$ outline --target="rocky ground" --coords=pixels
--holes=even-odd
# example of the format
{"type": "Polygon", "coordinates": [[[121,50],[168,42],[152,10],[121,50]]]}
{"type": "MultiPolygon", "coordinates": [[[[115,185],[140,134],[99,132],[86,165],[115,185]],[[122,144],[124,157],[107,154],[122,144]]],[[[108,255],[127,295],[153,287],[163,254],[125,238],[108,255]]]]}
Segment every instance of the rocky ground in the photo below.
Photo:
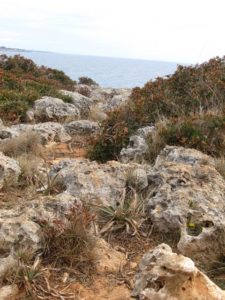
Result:
{"type": "Polygon", "coordinates": [[[131,136],[129,145],[121,151],[118,160],[100,164],[87,158],[88,147],[95,136],[101,129],[100,124],[111,110],[126,104],[131,91],[127,89],[106,89],[95,86],[77,84],[75,92],[61,91],[74,99],[70,104],[60,99],[45,97],[35,101],[33,108],[28,110],[26,116],[27,123],[12,125],[0,124],[0,253],[0,276],[1,280],[0,299],[48,299],[117,300],[133,299],[202,300],[225,299],[225,292],[213,282],[224,283],[225,232],[224,205],[225,181],[216,168],[214,159],[194,149],[172,146],[166,146],[160,153],[153,166],[146,162],[144,156],[148,150],[147,137],[154,133],[154,126],[147,126],[138,130],[131,136]],[[68,263],[68,255],[61,260],[62,250],[74,237],[74,233],[68,239],[62,235],[72,223],[71,214],[85,218],[88,225],[88,239],[92,240],[91,254],[95,258],[83,257],[74,265],[72,260],[68,263]],[[63,238],[54,249],[48,240],[57,242],[58,237],[63,238]],[[105,212],[104,219],[99,212],[105,212]]]}

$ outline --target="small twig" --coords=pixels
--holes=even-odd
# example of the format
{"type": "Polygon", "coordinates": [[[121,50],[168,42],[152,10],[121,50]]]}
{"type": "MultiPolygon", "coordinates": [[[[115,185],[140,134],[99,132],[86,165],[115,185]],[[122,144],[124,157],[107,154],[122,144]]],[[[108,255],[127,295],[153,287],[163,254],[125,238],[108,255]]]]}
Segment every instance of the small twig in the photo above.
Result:
{"type": "Polygon", "coordinates": [[[147,235],[147,237],[148,239],[151,235],[153,231],[154,225],[155,224],[153,224],[150,229],[147,235]]]}

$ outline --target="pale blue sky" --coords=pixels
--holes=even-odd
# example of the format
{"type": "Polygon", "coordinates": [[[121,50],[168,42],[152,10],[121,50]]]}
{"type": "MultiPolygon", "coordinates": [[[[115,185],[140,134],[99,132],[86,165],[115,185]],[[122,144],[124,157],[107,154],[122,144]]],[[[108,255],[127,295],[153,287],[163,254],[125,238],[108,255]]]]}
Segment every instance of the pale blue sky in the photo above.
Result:
{"type": "Polygon", "coordinates": [[[146,59],[195,63],[204,61],[214,56],[221,56],[225,54],[225,0],[120,0],[4,0],[0,0],[0,44],[5,46],[77,54],[146,59]]]}

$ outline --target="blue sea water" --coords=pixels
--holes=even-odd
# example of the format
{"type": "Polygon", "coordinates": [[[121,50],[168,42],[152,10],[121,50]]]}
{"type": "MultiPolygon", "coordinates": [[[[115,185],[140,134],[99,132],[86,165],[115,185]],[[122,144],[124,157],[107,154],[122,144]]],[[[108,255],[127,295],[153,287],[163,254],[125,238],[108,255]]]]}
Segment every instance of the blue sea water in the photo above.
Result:
{"type": "Polygon", "coordinates": [[[132,59],[101,57],[52,53],[48,52],[20,52],[8,51],[4,54],[10,55],[19,54],[33,60],[36,64],[50,67],[62,70],[73,79],[76,80],[82,76],[90,77],[102,86],[105,87],[111,87],[115,88],[126,87],[131,88],[137,86],[143,86],[148,81],[157,77],[172,74],[176,69],[177,65],[176,63],[155,61],[132,59]]]}

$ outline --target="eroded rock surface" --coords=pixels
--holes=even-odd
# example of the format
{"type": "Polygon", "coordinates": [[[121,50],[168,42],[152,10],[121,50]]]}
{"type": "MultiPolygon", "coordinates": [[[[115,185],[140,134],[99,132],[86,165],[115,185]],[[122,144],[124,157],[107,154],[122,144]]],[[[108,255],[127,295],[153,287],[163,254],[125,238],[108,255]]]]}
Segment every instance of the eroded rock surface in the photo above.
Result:
{"type": "Polygon", "coordinates": [[[67,133],[71,136],[75,136],[81,134],[81,135],[85,134],[84,135],[96,133],[99,131],[99,126],[97,122],[93,122],[88,120],[80,120],[78,121],[73,121],[64,125],[64,127],[67,133]]]}
{"type": "Polygon", "coordinates": [[[209,266],[214,261],[225,254],[225,203],[224,199],[225,191],[225,182],[223,178],[217,171],[214,166],[214,162],[212,158],[194,149],[187,149],[180,147],[167,146],[160,154],[157,159],[153,168],[148,175],[149,183],[155,186],[148,200],[149,211],[149,215],[153,222],[155,227],[161,232],[168,232],[177,236],[181,235],[178,247],[183,254],[193,258],[209,266]]]}
{"type": "Polygon", "coordinates": [[[41,244],[41,232],[40,221],[44,221],[53,222],[55,219],[64,220],[67,213],[70,212],[71,208],[81,205],[80,201],[67,193],[63,193],[56,196],[42,197],[38,200],[31,201],[23,205],[19,205],[13,209],[0,209],[0,249],[1,253],[5,253],[6,258],[11,253],[17,252],[21,249],[25,249],[34,252],[40,248],[41,244]]]}
{"type": "Polygon", "coordinates": [[[150,134],[154,131],[154,127],[152,126],[147,126],[137,130],[137,132],[129,138],[129,143],[127,147],[122,149],[120,153],[120,160],[125,163],[127,163],[130,161],[135,160],[139,160],[143,159],[145,154],[147,153],[148,149],[147,139],[150,134]]]}
{"type": "Polygon", "coordinates": [[[127,181],[127,173],[130,168],[134,169],[138,167],[138,165],[124,164],[115,161],[111,161],[105,164],[99,164],[96,162],[81,158],[73,160],[67,159],[61,161],[60,163],[53,166],[52,167],[50,174],[53,179],[57,174],[57,184],[63,185],[67,191],[70,194],[80,198],[85,201],[97,202],[107,204],[115,204],[120,198],[127,181]]]}
{"type": "Polygon", "coordinates": [[[225,292],[223,291],[217,286],[205,275],[197,269],[193,261],[189,258],[172,252],[172,250],[167,244],[162,244],[146,253],[141,260],[139,267],[139,271],[135,279],[135,283],[133,292],[133,296],[138,297],[143,300],[221,300],[225,299],[225,292]]]}
{"type": "Polygon", "coordinates": [[[14,125],[10,127],[4,127],[0,128],[0,141],[3,140],[1,141],[8,139],[17,137],[24,133],[31,132],[35,132],[40,136],[43,143],[44,144],[46,144],[53,141],[56,142],[67,142],[71,140],[71,138],[64,128],[64,126],[58,123],[54,122],[47,122],[43,123],[38,123],[33,125],[29,124],[24,124],[14,125]]]}
{"type": "Polygon", "coordinates": [[[80,115],[83,117],[88,117],[90,111],[90,107],[93,103],[92,99],[89,98],[77,92],[73,92],[64,90],[61,90],[62,94],[70,96],[72,99],[72,104],[80,111],[80,115]]]}
{"type": "Polygon", "coordinates": [[[2,189],[5,185],[5,187],[14,185],[17,183],[19,175],[21,174],[21,170],[17,161],[11,158],[6,156],[1,152],[0,153],[0,189],[2,189]]]}
{"type": "Polygon", "coordinates": [[[66,103],[62,100],[57,98],[49,97],[44,97],[40,99],[35,101],[34,104],[33,111],[35,120],[44,121],[60,121],[60,122],[76,120],[79,117],[80,113],[79,109],[72,104],[66,103]]]}

